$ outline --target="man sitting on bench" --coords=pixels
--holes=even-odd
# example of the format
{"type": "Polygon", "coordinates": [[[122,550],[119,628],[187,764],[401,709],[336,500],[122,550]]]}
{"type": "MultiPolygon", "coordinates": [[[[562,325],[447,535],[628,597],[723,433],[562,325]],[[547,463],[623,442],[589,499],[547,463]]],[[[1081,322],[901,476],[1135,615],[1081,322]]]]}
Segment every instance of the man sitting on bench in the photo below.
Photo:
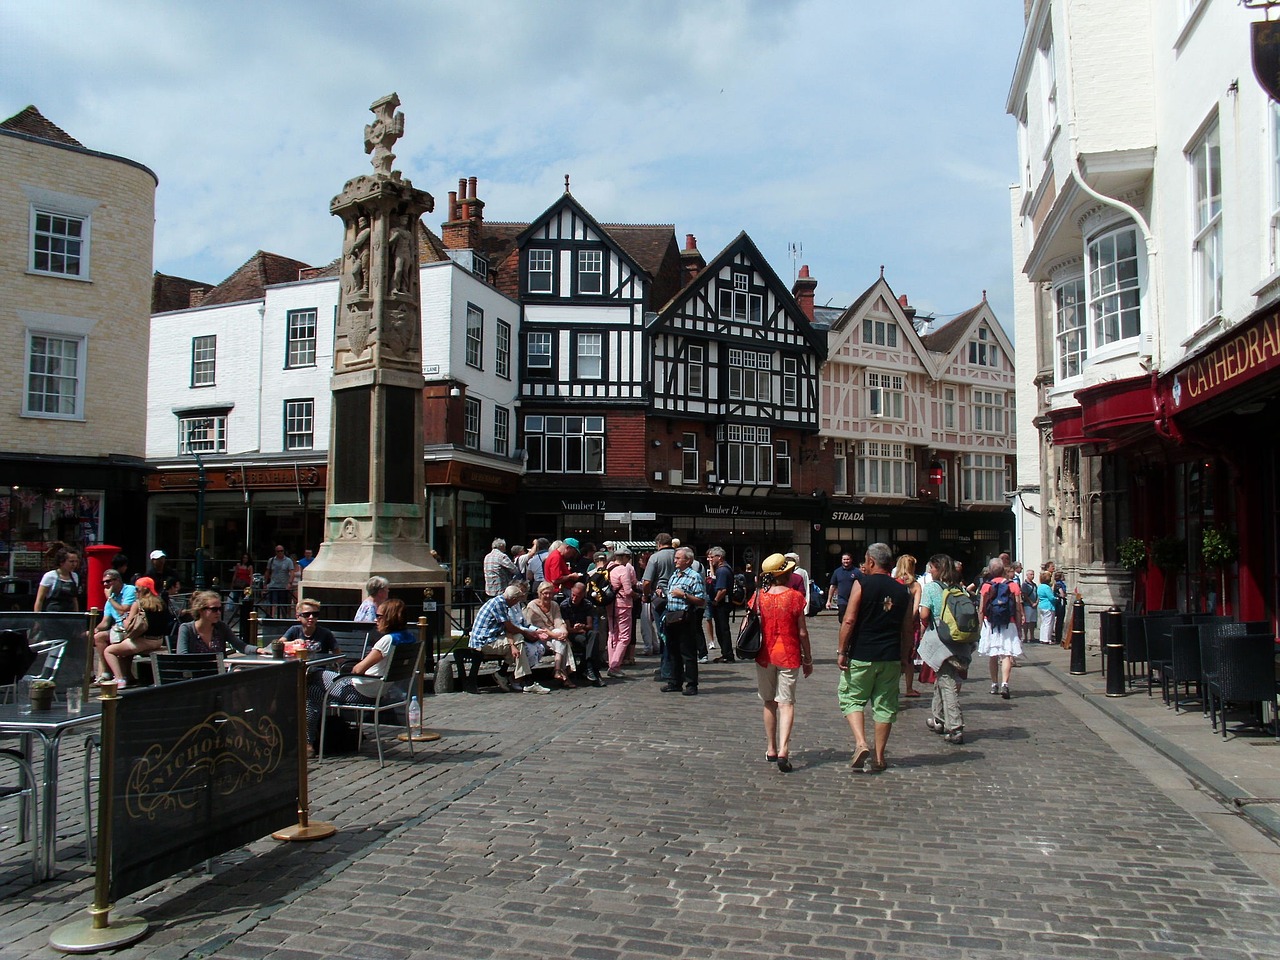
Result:
{"type": "Polygon", "coordinates": [[[512,583],[499,595],[488,600],[477,612],[470,634],[469,647],[486,657],[502,657],[502,663],[494,680],[503,691],[515,690],[542,694],[551,693],[548,688],[532,680],[529,661],[524,649],[525,639],[546,641],[550,638],[547,631],[533,628],[523,614],[525,591],[522,583],[512,583]],[[506,673],[511,662],[515,664],[514,682],[506,673]]]}

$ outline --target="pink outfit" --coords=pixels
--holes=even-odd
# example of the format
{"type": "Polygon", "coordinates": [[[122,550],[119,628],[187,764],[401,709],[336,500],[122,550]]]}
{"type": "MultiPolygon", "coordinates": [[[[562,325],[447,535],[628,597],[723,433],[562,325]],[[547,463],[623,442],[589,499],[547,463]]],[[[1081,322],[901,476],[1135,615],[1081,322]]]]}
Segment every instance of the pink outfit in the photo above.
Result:
{"type": "Polygon", "coordinates": [[[609,566],[609,581],[615,593],[616,600],[608,609],[608,668],[611,672],[620,670],[632,640],[633,620],[632,612],[633,598],[638,583],[634,567],[631,563],[612,562],[609,566]]]}

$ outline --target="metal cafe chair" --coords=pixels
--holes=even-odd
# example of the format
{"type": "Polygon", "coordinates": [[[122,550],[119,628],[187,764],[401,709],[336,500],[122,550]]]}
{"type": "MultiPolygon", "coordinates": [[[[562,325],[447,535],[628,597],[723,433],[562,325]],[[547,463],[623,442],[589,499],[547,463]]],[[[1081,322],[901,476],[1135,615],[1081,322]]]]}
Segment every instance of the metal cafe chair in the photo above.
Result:
{"type": "Polygon", "coordinates": [[[215,653],[196,653],[172,654],[157,652],[152,656],[158,685],[171,684],[187,680],[220,675],[222,671],[221,658],[215,653]]]}
{"type": "MultiPolygon", "coordinates": [[[[420,640],[414,644],[393,645],[390,654],[391,662],[374,702],[367,704],[335,704],[329,702],[329,690],[325,692],[321,707],[321,726],[318,759],[324,760],[325,730],[330,710],[338,714],[349,711],[357,714],[357,751],[363,738],[363,723],[366,715],[372,716],[380,769],[384,764],[382,740],[380,734],[381,711],[398,707],[407,707],[412,693],[416,691],[418,674],[422,671],[426,645],[420,640]]],[[[411,735],[407,740],[412,755],[413,751],[413,739],[411,735]]]]}
{"type": "Polygon", "coordinates": [[[1170,659],[1158,668],[1161,681],[1163,702],[1168,706],[1171,700],[1176,714],[1185,700],[1202,699],[1201,642],[1202,624],[1177,624],[1172,627],[1170,649],[1170,659]],[[1187,687],[1187,697],[1182,697],[1178,691],[1180,686],[1187,687]],[[1196,696],[1192,697],[1189,690],[1193,683],[1196,689],[1196,696]]]}
{"type": "Polygon", "coordinates": [[[18,777],[16,786],[0,786],[0,801],[17,800],[21,819],[18,830],[19,843],[30,840],[31,850],[32,878],[37,882],[40,878],[40,848],[37,809],[37,782],[31,765],[19,750],[6,748],[0,750],[0,762],[12,765],[18,777]]]}
{"type": "Polygon", "coordinates": [[[1270,704],[1275,737],[1280,742],[1280,708],[1275,673],[1275,638],[1269,633],[1252,633],[1241,636],[1216,635],[1207,643],[1213,654],[1213,676],[1205,680],[1206,697],[1210,700],[1210,718],[1216,733],[1219,716],[1222,723],[1222,739],[1227,737],[1227,704],[1256,704],[1258,709],[1258,727],[1264,727],[1261,709],[1262,703],[1270,704]]]}

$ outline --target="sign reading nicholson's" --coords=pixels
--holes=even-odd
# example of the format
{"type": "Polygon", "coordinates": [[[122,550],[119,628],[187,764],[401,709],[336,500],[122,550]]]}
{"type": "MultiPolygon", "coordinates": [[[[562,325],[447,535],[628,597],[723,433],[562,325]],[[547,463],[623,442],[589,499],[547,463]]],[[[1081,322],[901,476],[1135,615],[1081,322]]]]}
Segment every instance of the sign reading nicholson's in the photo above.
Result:
{"type": "Polygon", "coordinates": [[[1175,408],[1184,409],[1223,393],[1280,366],[1280,312],[1273,311],[1257,320],[1245,324],[1222,342],[1191,362],[1175,374],[1171,390],[1175,408]]]}
{"type": "Polygon", "coordinates": [[[108,787],[114,794],[111,896],[115,898],[145,887],[213,856],[262,837],[296,821],[298,745],[297,662],[142,690],[123,699],[117,715],[115,763],[108,787]]]}

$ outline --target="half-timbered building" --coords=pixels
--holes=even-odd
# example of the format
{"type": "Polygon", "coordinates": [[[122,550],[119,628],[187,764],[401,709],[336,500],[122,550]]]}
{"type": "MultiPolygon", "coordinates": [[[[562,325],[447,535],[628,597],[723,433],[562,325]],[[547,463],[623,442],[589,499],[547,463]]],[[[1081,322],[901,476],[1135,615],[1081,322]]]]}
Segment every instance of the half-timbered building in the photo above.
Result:
{"type": "Polygon", "coordinates": [[[882,275],[834,321],[829,332],[829,356],[821,376],[821,424],[832,496],[823,528],[828,565],[833,566],[845,550],[860,556],[866,545],[879,540],[922,559],[939,548],[972,565],[1012,545],[1012,520],[1005,494],[1014,450],[1012,346],[985,300],[930,333],[905,296],[898,298],[882,275]]]}
{"type": "MultiPolygon", "coordinates": [[[[674,530],[686,530],[700,542],[713,540],[733,549],[738,561],[786,546],[804,550],[809,545],[818,486],[812,479],[819,419],[819,371],[826,353],[825,336],[813,327],[801,304],[776,274],[745,231],[701,269],[694,239],[688,236],[684,255],[690,282],[648,322],[652,398],[648,440],[652,481],[679,497],[667,500],[674,530]]],[[[804,284],[811,307],[813,285],[805,273],[804,284]]]]}

